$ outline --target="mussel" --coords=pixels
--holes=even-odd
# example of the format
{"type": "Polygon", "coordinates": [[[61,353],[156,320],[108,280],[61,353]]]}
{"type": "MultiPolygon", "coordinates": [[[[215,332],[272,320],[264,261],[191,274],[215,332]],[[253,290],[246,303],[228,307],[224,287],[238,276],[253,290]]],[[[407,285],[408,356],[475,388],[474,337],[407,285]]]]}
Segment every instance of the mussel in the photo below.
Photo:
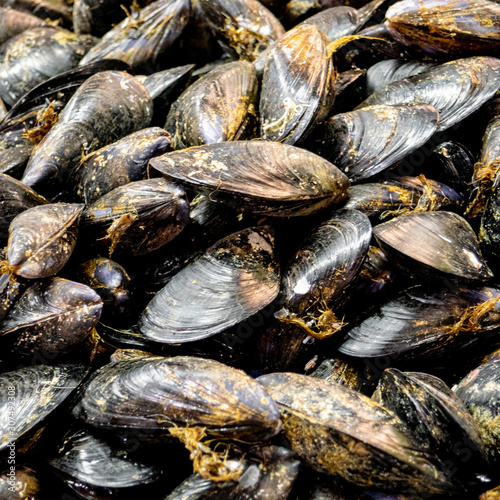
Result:
{"type": "Polygon", "coordinates": [[[280,432],[281,426],[277,405],[258,383],[243,372],[214,361],[193,357],[143,357],[109,364],[98,370],[83,389],[81,399],[74,411],[85,422],[94,426],[119,431],[122,427],[170,435],[168,430],[176,429],[189,431],[189,427],[204,427],[210,435],[232,438],[254,442],[268,439],[280,432]]]}
{"type": "Polygon", "coordinates": [[[310,152],[283,144],[264,141],[236,141],[190,148],[167,154],[151,160],[150,165],[168,178],[191,185],[210,193],[210,199],[216,200],[257,213],[276,216],[288,216],[307,215],[339,202],[345,198],[349,180],[334,165],[310,152]]]}
{"type": "Polygon", "coordinates": [[[29,161],[22,179],[23,183],[44,194],[45,189],[54,192],[54,184],[61,183],[68,169],[75,166],[84,155],[113,142],[133,132],[148,126],[152,116],[152,102],[147,90],[133,77],[123,72],[105,71],[92,76],[77,90],[64,109],[55,125],[34,151],[29,161]]]}
{"type": "Polygon", "coordinates": [[[106,33],[98,44],[86,54],[79,64],[84,65],[104,59],[116,59],[126,62],[135,69],[153,71],[167,49],[172,46],[186,25],[189,17],[190,5],[189,0],[157,0],[133,15],[128,16],[119,24],[106,33]]]}
{"type": "Polygon", "coordinates": [[[274,239],[269,227],[264,226],[240,231],[224,238],[208,249],[202,256],[175,275],[159,293],[150,302],[139,321],[139,329],[144,336],[155,341],[170,343],[190,342],[206,338],[222,331],[246,319],[271,303],[279,292],[279,271],[274,254],[274,239]]]}
{"type": "Polygon", "coordinates": [[[500,89],[500,60],[492,57],[484,57],[478,56],[449,62],[432,68],[423,73],[394,82],[373,94],[360,104],[357,109],[369,106],[380,105],[392,105],[406,103],[426,103],[435,107],[439,113],[438,131],[443,131],[456,124],[475,111],[500,89]]]}
{"type": "Polygon", "coordinates": [[[258,83],[253,65],[244,61],[238,61],[219,66],[201,78],[189,87],[173,104],[168,115],[165,128],[172,136],[172,146],[174,150],[207,144],[242,139],[255,111],[258,83]]]}
{"type": "Polygon", "coordinates": [[[111,191],[86,208],[82,216],[82,230],[88,234],[93,234],[97,243],[109,249],[110,257],[114,252],[132,255],[142,255],[157,249],[166,244],[177,236],[187,224],[188,218],[188,204],[184,190],[179,186],[161,179],[150,179],[126,184],[111,191]]]}
{"type": "Polygon", "coordinates": [[[102,301],[98,294],[88,286],[60,278],[53,279],[38,282],[29,287],[17,301],[4,319],[0,324],[0,332],[11,351],[18,359],[51,360],[69,354],[81,345],[92,328],[98,323],[102,310],[102,301]]]}
{"type": "Polygon", "coordinates": [[[260,133],[262,138],[293,145],[305,137],[312,127],[326,118],[333,103],[334,96],[333,89],[336,73],[327,49],[328,40],[325,34],[313,25],[302,25],[286,33],[271,50],[265,65],[259,107],[261,124],[260,133]]]}
{"type": "Polygon", "coordinates": [[[17,35],[31,28],[43,26],[45,24],[43,20],[26,12],[8,8],[0,7],[0,45],[17,35]]]}
{"type": "Polygon", "coordinates": [[[453,493],[456,488],[436,465],[436,458],[430,450],[413,439],[410,431],[395,414],[348,387],[295,373],[275,373],[259,377],[258,380],[278,403],[283,421],[283,432],[293,448],[308,465],[321,472],[337,475],[356,484],[388,491],[441,494],[453,493]]]}
{"type": "Polygon", "coordinates": [[[89,35],[76,35],[68,31],[51,27],[38,27],[27,30],[0,47],[0,71],[2,75],[0,82],[0,98],[7,104],[11,106],[25,93],[49,78],[64,72],[76,66],[87,52],[94,44],[94,40],[89,35]]]}

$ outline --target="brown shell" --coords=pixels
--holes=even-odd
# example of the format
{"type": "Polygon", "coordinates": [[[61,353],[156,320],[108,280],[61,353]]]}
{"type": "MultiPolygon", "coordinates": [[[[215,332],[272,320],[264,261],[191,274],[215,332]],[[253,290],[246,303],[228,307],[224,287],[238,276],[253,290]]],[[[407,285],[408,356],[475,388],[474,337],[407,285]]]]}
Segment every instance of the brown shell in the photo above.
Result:
{"type": "Polygon", "coordinates": [[[75,247],[78,230],[79,218],[85,205],[77,204],[58,203],[43,205],[26,210],[19,215],[12,221],[9,231],[9,238],[7,252],[7,257],[11,268],[14,273],[25,278],[42,278],[54,275],[64,267],[75,247]]]}

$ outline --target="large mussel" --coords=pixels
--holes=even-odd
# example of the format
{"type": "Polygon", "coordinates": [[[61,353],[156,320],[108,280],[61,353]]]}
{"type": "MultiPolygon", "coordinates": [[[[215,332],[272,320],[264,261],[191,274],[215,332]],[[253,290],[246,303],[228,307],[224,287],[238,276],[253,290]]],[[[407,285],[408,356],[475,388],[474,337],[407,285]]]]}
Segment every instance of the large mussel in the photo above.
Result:
{"type": "Polygon", "coordinates": [[[280,432],[281,425],[277,405],[260,385],[243,372],[214,361],[193,357],[162,358],[158,357],[142,357],[109,364],[98,370],[83,389],[82,397],[75,411],[83,421],[94,426],[118,430],[127,428],[170,435],[169,430],[196,426],[205,428],[210,435],[234,438],[254,442],[268,439],[280,432]]]}
{"type": "Polygon", "coordinates": [[[170,153],[151,160],[150,165],[170,179],[191,185],[210,193],[210,199],[216,200],[257,213],[276,216],[308,215],[339,202],[345,198],[349,180],[336,167],[327,161],[307,151],[279,143],[260,141],[236,141],[190,148],[186,150],[170,153]]]}
{"type": "Polygon", "coordinates": [[[87,154],[128,134],[148,126],[152,116],[152,102],[147,90],[133,77],[125,73],[113,71],[103,71],[89,78],[75,93],[62,112],[57,123],[37,147],[31,156],[22,179],[23,183],[42,192],[46,190],[54,191],[54,184],[61,183],[68,168],[73,167],[87,154]]]}
{"type": "Polygon", "coordinates": [[[279,292],[279,272],[274,254],[274,239],[268,226],[245,229],[221,240],[211,247],[198,259],[175,275],[153,299],[144,312],[139,323],[139,329],[147,338],[166,343],[182,343],[206,338],[222,331],[246,319],[271,303],[279,292]]]}

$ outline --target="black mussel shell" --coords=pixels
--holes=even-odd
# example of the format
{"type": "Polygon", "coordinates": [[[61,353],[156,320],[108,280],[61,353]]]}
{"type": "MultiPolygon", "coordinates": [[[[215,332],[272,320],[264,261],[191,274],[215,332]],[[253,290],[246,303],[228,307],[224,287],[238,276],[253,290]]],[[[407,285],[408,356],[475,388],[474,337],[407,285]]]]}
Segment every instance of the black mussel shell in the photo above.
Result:
{"type": "Polygon", "coordinates": [[[500,319],[500,308],[497,304],[500,291],[494,288],[467,289],[463,288],[429,288],[417,286],[403,291],[383,304],[370,316],[348,332],[348,339],[339,348],[340,352],[350,356],[372,358],[386,356],[393,360],[444,358],[449,365],[450,360],[457,362],[450,354],[472,357],[476,348],[487,349],[497,333],[500,319]]]}
{"type": "Polygon", "coordinates": [[[147,174],[147,166],[150,159],[165,153],[170,144],[170,137],[166,131],[157,127],[143,129],[133,133],[108,146],[102,148],[84,157],[71,174],[72,180],[72,187],[80,200],[84,201],[86,205],[91,205],[100,198],[114,189],[132,182],[145,179],[147,174]]]}
{"type": "Polygon", "coordinates": [[[121,448],[114,443],[112,445],[87,430],[69,431],[63,438],[55,456],[49,459],[49,465],[58,475],[68,479],[69,477],[76,490],[81,482],[89,488],[106,488],[109,492],[111,497],[119,496],[125,489],[156,482],[162,477],[162,471],[158,466],[150,465],[136,458],[125,449],[121,448]]]}
{"type": "Polygon", "coordinates": [[[365,90],[366,97],[382,89],[391,83],[422,73],[435,66],[435,63],[416,60],[410,61],[406,61],[398,59],[388,59],[379,62],[370,67],[366,73],[365,90]]]}
{"type": "Polygon", "coordinates": [[[145,431],[159,431],[165,434],[174,427],[197,426],[205,428],[209,434],[253,442],[268,439],[280,432],[281,425],[277,406],[264,389],[245,373],[212,360],[181,356],[172,358],[144,357],[109,364],[98,370],[82,391],[82,397],[75,411],[84,422],[94,426],[114,429],[127,428],[145,431]]]}
{"type": "Polygon", "coordinates": [[[314,154],[304,150],[283,144],[264,141],[236,141],[190,148],[186,150],[170,153],[151,160],[149,164],[169,179],[192,185],[210,193],[210,199],[223,202],[241,209],[274,216],[285,216],[308,215],[343,200],[346,196],[349,180],[334,165],[314,154]]]}
{"type": "Polygon", "coordinates": [[[386,12],[386,25],[393,38],[403,44],[416,48],[433,56],[439,55],[447,57],[473,55],[496,55],[500,53],[500,6],[496,2],[485,0],[455,0],[451,2],[447,0],[403,0],[392,5],[386,12]]]}
{"type": "Polygon", "coordinates": [[[375,221],[383,220],[393,216],[401,215],[412,211],[419,212],[434,211],[444,208],[450,209],[459,208],[464,201],[454,190],[443,184],[424,177],[399,177],[394,180],[375,183],[369,183],[354,185],[349,188],[349,201],[343,208],[358,210],[370,217],[375,221]]]}
{"type": "MultiPolygon", "coordinates": [[[[469,195],[470,185],[474,167],[474,157],[466,147],[459,143],[451,141],[445,141],[435,146],[427,157],[426,155],[425,162],[418,170],[426,176],[449,186],[455,190],[462,198],[467,199],[469,195]]],[[[412,156],[409,156],[410,163],[409,167],[414,171],[414,167],[410,167],[412,156]]],[[[402,167],[406,166],[403,160],[402,167]]],[[[422,157],[420,157],[420,164],[422,161],[422,157]]]]}
{"type": "Polygon", "coordinates": [[[54,275],[62,269],[71,255],[75,246],[78,232],[79,219],[84,207],[82,204],[57,203],[37,206],[24,211],[13,220],[10,226],[7,253],[10,269],[17,275],[30,279],[42,278],[54,275]]]}
{"type": "MultiPolygon", "coordinates": [[[[87,370],[85,366],[74,364],[64,364],[55,366],[41,365],[24,368],[9,372],[0,375],[0,430],[1,434],[0,449],[6,452],[14,442],[14,454],[29,449],[30,436],[36,429],[46,425],[48,417],[61,405],[81,382],[86,374],[87,370]]],[[[37,432],[33,437],[38,440],[40,432],[37,432]]]]}
{"type": "Polygon", "coordinates": [[[311,377],[322,379],[332,383],[344,385],[367,396],[372,395],[378,376],[371,368],[369,364],[361,362],[355,358],[350,358],[337,354],[335,358],[327,358],[322,361],[314,371],[310,373],[311,377]]]}
{"type": "Polygon", "coordinates": [[[6,241],[8,236],[8,231],[11,221],[20,213],[30,208],[49,203],[45,199],[30,188],[13,178],[7,175],[0,173],[0,242],[6,241]]]}
{"type": "Polygon", "coordinates": [[[0,44],[4,43],[15,36],[31,28],[43,26],[46,24],[42,19],[28,13],[13,9],[0,7],[0,44]]]}
{"type": "Polygon", "coordinates": [[[453,388],[457,396],[462,400],[469,411],[472,415],[480,430],[481,436],[489,455],[497,461],[500,459],[500,360],[493,360],[482,365],[472,371],[453,388]]]}
{"type": "Polygon", "coordinates": [[[457,481],[467,487],[471,487],[481,482],[487,476],[489,469],[485,448],[480,436],[479,430],[472,417],[462,402],[442,380],[426,373],[404,372],[392,368],[384,370],[372,399],[393,412],[423,441],[434,451],[457,481]]]}
{"type": "Polygon", "coordinates": [[[103,319],[110,318],[117,318],[126,317],[129,313],[131,294],[129,290],[130,278],[125,269],[118,263],[106,258],[98,257],[89,260],[81,264],[75,272],[75,276],[76,280],[92,288],[101,298],[103,302],[103,319]]]}
{"type": "Polygon", "coordinates": [[[2,75],[0,82],[0,97],[7,104],[11,106],[28,91],[48,79],[75,67],[85,54],[94,44],[94,40],[89,35],[76,35],[68,31],[49,27],[40,27],[31,29],[10,40],[0,48],[0,71],[2,75]]]}
{"type": "Polygon", "coordinates": [[[96,325],[100,318],[103,305],[102,301],[98,294],[88,286],[60,278],[54,278],[50,280],[40,281],[29,287],[16,302],[5,318],[0,324],[0,333],[10,345],[10,349],[19,358],[26,359],[30,358],[50,360],[70,353],[81,345],[92,328],[96,325]]]}
{"type": "Polygon", "coordinates": [[[250,62],[238,61],[219,66],[192,84],[173,104],[168,115],[165,128],[172,135],[172,149],[177,150],[190,147],[227,141],[237,140],[243,137],[255,109],[258,85],[254,67],[250,62]]]}
{"type": "Polygon", "coordinates": [[[355,111],[335,115],[326,122],[324,133],[318,153],[332,162],[350,178],[352,182],[361,181],[374,176],[387,169],[424,144],[435,133],[439,120],[438,111],[432,106],[424,104],[401,104],[399,105],[385,105],[364,107],[355,111]]]}
{"type": "Polygon", "coordinates": [[[328,40],[325,34],[313,25],[302,25],[286,33],[271,50],[265,65],[259,107],[261,124],[260,133],[262,138],[293,145],[305,137],[317,123],[325,119],[333,104],[335,71],[327,50],[328,40]]]}
{"type": "Polygon", "coordinates": [[[119,24],[106,33],[98,44],[87,53],[79,64],[83,65],[103,59],[117,59],[126,62],[133,68],[150,72],[155,69],[167,49],[171,47],[186,26],[189,18],[190,0],[157,0],[139,11],[134,15],[128,16],[119,24]]]}
{"type": "Polygon", "coordinates": [[[0,173],[11,176],[17,179],[21,178],[30,156],[33,150],[34,144],[23,144],[25,145],[14,146],[4,150],[0,150],[0,173]]]}
{"type": "Polygon", "coordinates": [[[284,32],[282,25],[271,12],[256,0],[198,0],[206,20],[215,37],[224,50],[234,59],[241,59],[252,61],[269,46],[273,44],[284,32]]]}
{"type": "Polygon", "coordinates": [[[206,338],[216,334],[246,319],[261,310],[273,301],[279,292],[279,271],[274,253],[274,238],[268,226],[263,226],[240,231],[224,238],[208,249],[202,256],[175,275],[161,291],[157,293],[144,312],[139,322],[139,329],[144,336],[155,341],[170,343],[178,343],[189,342],[206,338]]]}
{"type": "Polygon", "coordinates": [[[134,77],[122,72],[112,71],[105,71],[93,75],[80,86],[68,103],[59,117],[58,121],[33,152],[21,182],[37,190],[40,185],[41,191],[54,189],[53,184],[59,181],[68,169],[75,166],[84,155],[113,142],[135,131],[140,130],[148,126],[152,117],[152,102],[148,92],[134,77]]]}
{"type": "Polygon", "coordinates": [[[374,229],[374,235],[381,248],[387,253],[400,261],[399,264],[410,272],[419,272],[419,268],[426,270],[432,269],[433,273],[439,276],[453,279],[472,280],[485,280],[493,278],[493,274],[482,257],[476,237],[474,232],[465,219],[452,212],[433,212],[411,213],[396,218],[388,222],[378,225],[374,229]]]}
{"type": "Polygon", "coordinates": [[[356,32],[359,26],[360,22],[358,11],[352,7],[348,6],[337,6],[322,11],[308,18],[298,25],[314,25],[324,32],[330,42],[342,37],[350,35],[356,32]]]}
{"type": "Polygon", "coordinates": [[[447,494],[457,489],[435,465],[436,457],[412,438],[411,432],[396,415],[359,393],[345,386],[319,379],[293,373],[274,373],[259,377],[257,381],[263,385],[279,405],[283,423],[283,433],[293,449],[308,465],[321,472],[337,475],[358,485],[389,491],[447,494]]]}
{"type": "Polygon", "coordinates": [[[357,109],[369,106],[380,105],[391,105],[407,103],[426,103],[435,107],[439,113],[438,131],[444,130],[458,123],[475,111],[495,94],[500,87],[500,60],[492,57],[483,57],[479,56],[449,62],[430,69],[423,73],[390,84],[373,94],[357,107],[357,109]]]}
{"type": "Polygon", "coordinates": [[[8,464],[6,469],[0,473],[0,497],[4,500],[40,500],[41,485],[38,473],[30,467],[15,464],[13,471],[8,464]]]}
{"type": "Polygon", "coordinates": [[[356,275],[367,253],[372,234],[371,224],[365,215],[355,210],[340,210],[334,212],[328,219],[317,227],[306,239],[300,249],[291,260],[283,276],[281,290],[283,310],[277,312],[276,317],[285,322],[297,320],[306,331],[311,330],[320,337],[333,334],[341,320],[335,316],[335,308],[341,296],[356,275]]]}
{"type": "Polygon", "coordinates": [[[62,108],[70,99],[76,90],[89,78],[97,73],[105,71],[130,71],[131,67],[122,61],[114,60],[105,60],[83,66],[74,68],[46,80],[29,91],[14,104],[5,118],[0,125],[1,132],[11,123],[15,117],[26,114],[31,111],[42,109],[48,101],[54,102],[58,108],[62,108]]]}
{"type": "Polygon", "coordinates": [[[94,239],[100,244],[108,248],[110,256],[116,251],[135,256],[146,254],[161,247],[177,236],[187,224],[189,217],[189,206],[184,190],[179,186],[160,178],[134,182],[117,188],[111,191],[86,208],[82,216],[82,228],[88,235],[92,234],[94,239]]]}

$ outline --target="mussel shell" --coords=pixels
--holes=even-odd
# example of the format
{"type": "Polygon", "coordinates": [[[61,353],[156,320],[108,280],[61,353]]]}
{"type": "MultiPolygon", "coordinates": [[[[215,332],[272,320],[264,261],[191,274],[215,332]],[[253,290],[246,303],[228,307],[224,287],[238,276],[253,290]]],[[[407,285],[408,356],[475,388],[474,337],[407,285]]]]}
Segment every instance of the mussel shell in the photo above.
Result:
{"type": "Polygon", "coordinates": [[[71,174],[72,180],[72,186],[80,200],[84,201],[86,205],[92,204],[100,198],[114,189],[132,182],[145,179],[149,160],[166,152],[170,144],[170,136],[163,129],[156,127],[142,129],[133,133],[108,146],[102,148],[84,157],[71,174]]]}
{"type": "Polygon", "coordinates": [[[354,111],[335,115],[326,122],[324,136],[319,147],[319,154],[331,161],[350,178],[352,182],[361,181],[378,174],[391,166],[421,146],[433,135],[437,128],[439,120],[438,111],[432,106],[424,104],[399,105],[385,105],[365,107],[354,111]]]}
{"type": "Polygon", "coordinates": [[[485,448],[480,436],[479,429],[463,403],[442,380],[429,374],[413,372],[402,372],[393,368],[384,370],[372,399],[393,412],[422,440],[427,443],[443,462],[449,465],[449,472],[456,477],[457,481],[468,487],[478,483],[489,471],[485,448]]]}
{"type": "Polygon", "coordinates": [[[29,358],[50,360],[67,354],[75,350],[83,341],[92,328],[96,325],[100,318],[103,304],[98,294],[88,286],[60,278],[54,278],[50,280],[40,281],[29,287],[17,301],[0,325],[0,335],[5,336],[16,356],[24,359],[29,358]]]}
{"type": "Polygon", "coordinates": [[[260,385],[243,372],[214,361],[187,356],[170,358],[146,357],[113,363],[98,370],[82,391],[82,398],[75,411],[83,421],[94,426],[113,429],[128,428],[140,430],[161,431],[166,434],[174,426],[202,426],[212,435],[229,437],[252,442],[266,440],[279,433],[281,426],[278,408],[274,402],[260,385]]]}
{"type": "Polygon", "coordinates": [[[453,279],[472,280],[485,280],[493,278],[493,274],[482,257],[476,237],[474,232],[466,220],[454,213],[442,211],[437,212],[411,213],[398,217],[388,222],[378,225],[374,229],[374,235],[381,248],[389,254],[399,259],[402,266],[412,272],[418,272],[419,267],[426,270],[432,269],[434,275],[453,279]]]}
{"type": "Polygon", "coordinates": [[[152,117],[152,102],[148,92],[135,78],[123,72],[111,71],[103,71],[92,76],[81,85],[70,100],[59,117],[58,121],[33,152],[22,179],[23,183],[38,190],[38,186],[53,190],[53,183],[61,178],[67,169],[76,165],[84,155],[113,142],[135,131],[148,126],[152,117]]]}
{"type": "Polygon", "coordinates": [[[64,72],[76,66],[85,54],[94,44],[93,38],[86,35],[76,35],[68,31],[49,27],[40,27],[30,29],[10,40],[0,48],[0,70],[2,74],[0,81],[0,96],[6,104],[11,106],[28,91],[49,78],[64,72]]]}
{"type": "Polygon", "coordinates": [[[500,399],[499,395],[500,391],[500,360],[493,360],[482,365],[472,371],[453,388],[456,394],[464,403],[479,427],[482,439],[490,456],[496,460],[500,459],[500,399]]]}
{"type": "Polygon", "coordinates": [[[435,107],[439,113],[439,122],[437,130],[442,131],[458,123],[477,109],[495,94],[500,87],[500,60],[492,57],[484,57],[478,56],[449,62],[432,68],[425,72],[390,84],[373,94],[355,109],[377,105],[392,105],[406,103],[426,103],[435,107]]]}
{"type": "Polygon", "coordinates": [[[348,387],[314,378],[292,373],[275,373],[259,377],[258,382],[264,386],[279,405],[283,423],[283,432],[291,446],[308,465],[321,472],[339,475],[350,482],[387,491],[431,493],[451,493],[455,488],[433,464],[435,458],[431,452],[414,441],[409,430],[393,413],[348,387]]]}
{"type": "Polygon", "coordinates": [[[189,214],[189,207],[184,190],[179,186],[161,179],[151,179],[127,184],[111,191],[86,208],[82,216],[83,231],[97,235],[97,240],[101,239],[100,243],[109,248],[111,255],[115,250],[136,256],[145,254],[157,249],[169,242],[179,234],[188,222],[189,214]]]}
{"type": "Polygon", "coordinates": [[[87,371],[86,366],[74,364],[63,364],[54,366],[42,365],[24,368],[6,373],[0,374],[0,430],[1,434],[0,449],[5,450],[15,441],[18,452],[22,450],[21,446],[35,428],[46,423],[47,417],[59,407],[82,381],[87,371]]]}
{"type": "Polygon", "coordinates": [[[127,17],[119,24],[106,33],[95,47],[89,51],[79,64],[83,65],[103,59],[117,59],[125,62],[135,69],[145,70],[149,72],[154,69],[165,52],[177,39],[188,22],[190,10],[190,0],[157,0],[138,12],[135,17],[127,17]]]}
{"type": "Polygon", "coordinates": [[[357,10],[349,6],[337,6],[322,11],[308,18],[298,25],[314,25],[324,32],[330,42],[342,37],[350,35],[356,32],[359,26],[360,19],[357,10]]]}
{"type": "Polygon", "coordinates": [[[238,61],[219,66],[192,84],[173,104],[167,118],[165,128],[172,136],[172,148],[176,150],[196,146],[240,139],[244,133],[255,108],[258,86],[254,66],[250,63],[243,61],[238,61]]]}
{"type": "Polygon", "coordinates": [[[32,15],[28,13],[17,10],[0,7],[0,44],[4,43],[11,38],[27,30],[28,29],[45,25],[44,21],[38,17],[32,15]]]}
{"type": "Polygon", "coordinates": [[[35,87],[20,98],[9,111],[8,115],[1,123],[0,130],[4,130],[11,122],[16,117],[33,111],[42,109],[48,101],[53,102],[55,106],[62,109],[72,96],[77,89],[90,77],[97,73],[105,71],[131,71],[130,66],[122,61],[114,60],[104,60],[84,66],[71,69],[46,80],[35,87]]]}
{"type": "Polygon", "coordinates": [[[279,292],[279,271],[274,254],[274,238],[268,226],[247,229],[227,236],[208,249],[201,257],[186,267],[173,277],[161,291],[156,294],[140,318],[138,326],[142,334],[149,339],[172,344],[195,341],[212,336],[248,318],[272,302],[279,292]]]}
{"type": "Polygon", "coordinates": [[[205,191],[209,191],[211,200],[219,200],[237,208],[267,215],[283,216],[307,215],[344,200],[349,183],[348,178],[329,162],[307,151],[283,144],[263,141],[235,141],[191,148],[167,154],[151,160],[149,164],[169,179],[192,185],[205,191]]]}
{"type": "Polygon", "coordinates": [[[290,261],[283,276],[281,290],[284,307],[291,312],[307,318],[310,316],[314,317],[320,314],[320,310],[333,305],[348,286],[358,271],[367,253],[372,234],[371,224],[365,215],[355,210],[340,210],[334,212],[327,220],[319,225],[305,240],[300,249],[290,261]]]}
{"type": "Polygon", "coordinates": [[[84,208],[83,204],[74,204],[61,203],[36,206],[17,215],[10,225],[7,253],[9,264],[15,274],[27,278],[42,278],[54,275],[64,267],[75,247],[78,230],[79,218],[84,208]]]}
{"type": "Polygon", "coordinates": [[[445,184],[451,187],[465,199],[469,197],[470,183],[474,167],[474,156],[466,147],[459,143],[451,141],[446,141],[437,145],[432,151],[430,155],[426,157],[425,163],[420,167],[420,171],[428,177],[445,184]]]}
{"type": "Polygon", "coordinates": [[[55,456],[49,459],[49,464],[56,473],[71,477],[75,482],[103,488],[116,489],[115,495],[119,495],[120,490],[136,486],[152,483],[160,479],[162,471],[159,467],[147,464],[130,455],[127,450],[119,448],[116,444],[112,446],[101,438],[83,429],[68,432],[63,438],[55,456]]]}
{"type": "Polygon", "coordinates": [[[262,138],[293,145],[302,139],[310,132],[312,127],[325,118],[330,110],[334,100],[333,86],[336,75],[331,58],[328,57],[327,50],[328,40],[325,34],[313,25],[302,25],[291,30],[282,36],[270,52],[265,65],[260,98],[259,109],[261,123],[260,132],[262,138]]]}
{"type": "Polygon", "coordinates": [[[483,349],[488,346],[498,330],[500,307],[496,306],[489,312],[478,319],[478,329],[471,331],[458,328],[457,334],[452,334],[455,326],[468,310],[498,296],[500,291],[494,288],[467,289],[463,288],[429,288],[417,286],[403,291],[389,299],[370,316],[348,332],[348,339],[340,346],[339,351],[349,356],[370,358],[386,356],[393,360],[444,358],[449,363],[452,351],[457,358],[458,351],[472,358],[473,353],[472,347],[482,345],[483,349]]]}
{"type": "Polygon", "coordinates": [[[33,150],[34,144],[25,144],[23,145],[14,146],[4,150],[0,150],[0,173],[11,176],[17,179],[21,178],[30,156],[33,150]]]}
{"type": "Polygon", "coordinates": [[[406,61],[398,59],[388,59],[379,62],[370,67],[366,73],[365,88],[365,93],[366,97],[382,89],[391,83],[422,73],[435,66],[435,63],[416,60],[412,61],[406,61]]]}
{"type": "Polygon", "coordinates": [[[7,175],[0,173],[0,242],[6,241],[8,234],[8,229],[12,220],[20,213],[30,208],[48,203],[45,199],[30,188],[13,178],[7,175]]]}
{"type": "Polygon", "coordinates": [[[256,0],[198,0],[206,20],[215,37],[223,49],[227,53],[234,59],[241,59],[252,61],[269,46],[273,44],[284,32],[282,25],[271,12],[256,0]]]}
{"type": "Polygon", "coordinates": [[[349,200],[343,208],[359,210],[377,222],[391,216],[411,211],[419,206],[419,202],[425,195],[430,203],[422,207],[423,211],[438,210],[444,207],[450,209],[457,208],[463,203],[463,199],[452,189],[445,185],[429,179],[422,180],[418,177],[399,177],[394,180],[377,183],[369,183],[354,185],[349,188],[349,200]],[[431,193],[425,193],[426,187],[431,193]]]}
{"type": "Polygon", "coordinates": [[[131,294],[128,288],[130,284],[130,277],[124,268],[116,262],[102,257],[98,257],[89,260],[81,264],[75,272],[75,278],[80,282],[92,288],[101,298],[103,302],[103,310],[104,318],[109,317],[114,317],[119,318],[128,314],[131,300],[131,294]]]}
{"type": "Polygon", "coordinates": [[[386,24],[391,35],[399,42],[421,50],[433,56],[439,55],[447,57],[470,55],[495,55],[500,53],[500,7],[498,3],[485,0],[456,0],[451,3],[447,0],[403,0],[392,5],[386,12],[386,24]]]}

